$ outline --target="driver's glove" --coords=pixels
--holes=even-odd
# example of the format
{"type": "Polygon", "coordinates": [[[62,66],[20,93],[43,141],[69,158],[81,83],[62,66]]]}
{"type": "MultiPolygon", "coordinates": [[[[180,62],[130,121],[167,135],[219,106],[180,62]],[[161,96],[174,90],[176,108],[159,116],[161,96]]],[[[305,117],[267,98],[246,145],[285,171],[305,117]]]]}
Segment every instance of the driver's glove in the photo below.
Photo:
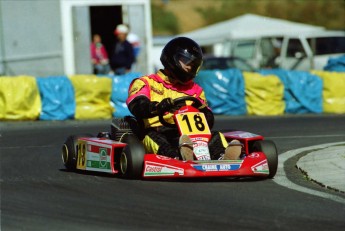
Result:
{"type": "Polygon", "coordinates": [[[201,106],[197,106],[197,105],[194,101],[191,106],[200,110],[205,109],[207,106],[205,104],[201,103],[201,106]]]}
{"type": "Polygon", "coordinates": [[[164,99],[159,103],[158,103],[156,107],[157,109],[158,114],[162,114],[171,110],[174,106],[173,100],[170,98],[166,98],[164,99]]]}

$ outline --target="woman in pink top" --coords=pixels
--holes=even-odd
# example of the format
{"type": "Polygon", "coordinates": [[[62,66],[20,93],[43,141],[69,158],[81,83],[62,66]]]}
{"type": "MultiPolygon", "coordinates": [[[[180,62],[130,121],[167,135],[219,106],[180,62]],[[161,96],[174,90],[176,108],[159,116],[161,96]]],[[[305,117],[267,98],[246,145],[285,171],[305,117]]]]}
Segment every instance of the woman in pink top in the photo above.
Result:
{"type": "Polygon", "coordinates": [[[93,70],[94,74],[109,74],[110,69],[108,55],[106,50],[104,46],[101,41],[101,38],[99,34],[94,34],[93,37],[93,41],[91,44],[91,57],[93,66],[93,70]]]}

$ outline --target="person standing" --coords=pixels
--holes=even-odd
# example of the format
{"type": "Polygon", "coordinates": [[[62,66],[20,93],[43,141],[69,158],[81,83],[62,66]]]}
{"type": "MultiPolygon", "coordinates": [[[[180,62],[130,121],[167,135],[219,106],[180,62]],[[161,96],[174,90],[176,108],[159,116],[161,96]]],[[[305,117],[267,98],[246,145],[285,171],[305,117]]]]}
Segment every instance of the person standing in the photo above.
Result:
{"type": "Polygon", "coordinates": [[[137,59],[137,57],[138,57],[141,50],[141,42],[139,36],[131,31],[130,27],[127,23],[126,25],[129,31],[127,37],[127,41],[130,42],[133,47],[134,55],[135,59],[137,59]]]}
{"type": "Polygon", "coordinates": [[[116,28],[114,32],[114,33],[116,37],[112,51],[110,62],[110,65],[113,72],[117,75],[122,75],[127,73],[131,71],[132,64],[133,64],[135,60],[133,46],[127,41],[127,37],[129,30],[127,26],[123,24],[119,24],[116,28]]]}
{"type": "Polygon", "coordinates": [[[127,41],[130,42],[133,48],[134,54],[134,62],[132,66],[132,70],[136,71],[136,62],[137,64],[139,54],[141,50],[141,43],[140,39],[138,35],[132,32],[131,31],[129,25],[125,25],[128,27],[129,31],[127,37],[127,41]]]}

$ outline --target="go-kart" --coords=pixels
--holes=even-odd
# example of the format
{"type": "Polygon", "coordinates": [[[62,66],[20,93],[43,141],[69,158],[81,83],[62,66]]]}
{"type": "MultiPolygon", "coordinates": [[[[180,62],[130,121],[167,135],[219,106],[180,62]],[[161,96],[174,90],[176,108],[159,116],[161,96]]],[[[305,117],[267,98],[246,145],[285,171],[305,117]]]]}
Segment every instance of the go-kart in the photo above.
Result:
{"type": "Polygon", "coordinates": [[[62,150],[62,159],[65,166],[68,170],[82,170],[100,172],[105,172],[118,175],[125,178],[139,179],[148,178],[181,178],[204,177],[256,177],[273,178],[276,174],[278,163],[278,157],[276,145],[272,141],[264,140],[263,136],[243,131],[231,131],[223,133],[228,142],[236,139],[243,144],[241,158],[237,160],[211,160],[208,145],[211,135],[209,127],[204,114],[198,110],[202,104],[200,101],[193,97],[186,96],[175,99],[173,102],[177,109],[173,112],[174,125],[165,120],[164,113],[159,113],[159,120],[165,126],[178,128],[180,134],[188,135],[193,142],[194,160],[188,160],[188,161],[150,153],[146,153],[142,142],[145,132],[138,120],[131,116],[127,116],[123,118],[114,118],[112,122],[110,132],[100,132],[97,136],[83,135],[77,135],[69,136],[63,145],[62,150]],[[186,105],[186,101],[193,102],[193,105],[186,105]]]}

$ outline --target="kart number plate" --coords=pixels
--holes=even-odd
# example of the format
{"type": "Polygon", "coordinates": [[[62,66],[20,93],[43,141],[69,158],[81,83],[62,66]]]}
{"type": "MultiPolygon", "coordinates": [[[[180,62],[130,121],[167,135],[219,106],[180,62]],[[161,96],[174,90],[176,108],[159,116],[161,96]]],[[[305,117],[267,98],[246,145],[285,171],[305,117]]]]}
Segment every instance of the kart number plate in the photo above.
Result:
{"type": "Polygon", "coordinates": [[[180,130],[181,134],[189,135],[202,134],[211,134],[207,121],[204,114],[203,113],[195,112],[187,112],[189,113],[185,113],[177,114],[176,119],[180,128],[180,130]]]}

